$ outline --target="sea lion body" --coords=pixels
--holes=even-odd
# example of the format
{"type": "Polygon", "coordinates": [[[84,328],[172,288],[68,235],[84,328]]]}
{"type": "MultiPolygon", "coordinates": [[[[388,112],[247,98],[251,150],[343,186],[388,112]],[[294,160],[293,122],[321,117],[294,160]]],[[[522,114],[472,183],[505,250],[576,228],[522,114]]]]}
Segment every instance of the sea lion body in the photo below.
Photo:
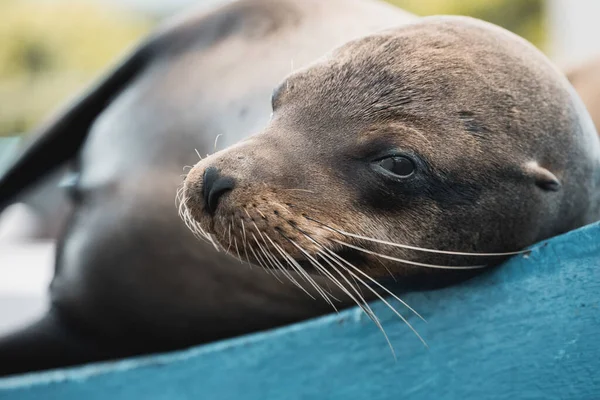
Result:
{"type": "Polygon", "coordinates": [[[219,148],[229,146],[259,131],[269,120],[272,89],[292,70],[311,62],[331,49],[357,37],[412,20],[414,16],[380,2],[363,0],[241,0],[212,11],[189,14],[176,18],[153,34],[96,86],[43,127],[0,181],[0,205],[4,207],[27,188],[67,162],[74,171],[69,191],[73,209],[58,241],[55,275],[51,285],[52,306],[47,316],[32,326],[0,339],[0,375],[58,367],[86,362],[175,349],[281,325],[331,311],[325,300],[313,300],[295,287],[256,268],[251,269],[207,244],[199,243],[178,217],[174,195],[182,181],[183,167],[195,164],[199,156],[214,152],[217,136],[219,148]]]}

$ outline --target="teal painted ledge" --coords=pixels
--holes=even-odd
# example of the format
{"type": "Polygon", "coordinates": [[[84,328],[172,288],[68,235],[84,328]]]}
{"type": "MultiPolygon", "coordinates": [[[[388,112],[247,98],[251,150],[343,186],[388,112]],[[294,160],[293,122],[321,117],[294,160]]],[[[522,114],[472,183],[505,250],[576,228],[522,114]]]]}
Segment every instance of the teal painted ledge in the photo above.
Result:
{"type": "Polygon", "coordinates": [[[430,345],[427,349],[382,303],[373,303],[396,351],[395,361],[383,337],[371,321],[356,309],[271,331],[168,354],[10,378],[0,380],[0,399],[111,399],[261,399],[561,399],[600,400],[600,224],[594,224],[536,245],[528,256],[517,256],[495,271],[451,288],[404,295],[405,300],[425,316],[427,323],[405,314],[430,345]]]}

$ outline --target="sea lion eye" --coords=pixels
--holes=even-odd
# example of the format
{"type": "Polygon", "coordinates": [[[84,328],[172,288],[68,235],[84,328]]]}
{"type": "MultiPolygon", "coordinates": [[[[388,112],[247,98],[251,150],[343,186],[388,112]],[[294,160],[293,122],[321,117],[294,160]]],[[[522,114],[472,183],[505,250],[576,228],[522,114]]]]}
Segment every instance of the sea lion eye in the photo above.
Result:
{"type": "Polygon", "coordinates": [[[415,170],[415,165],[409,158],[400,156],[395,156],[382,159],[378,161],[378,165],[388,171],[398,176],[403,177],[407,177],[413,174],[415,170]]]}

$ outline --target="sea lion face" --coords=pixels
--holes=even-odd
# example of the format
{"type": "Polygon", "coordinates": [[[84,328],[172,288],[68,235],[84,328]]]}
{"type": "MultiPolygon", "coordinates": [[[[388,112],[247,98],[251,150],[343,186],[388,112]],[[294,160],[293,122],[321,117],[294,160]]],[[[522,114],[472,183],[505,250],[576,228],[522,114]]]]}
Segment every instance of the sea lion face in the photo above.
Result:
{"type": "Polygon", "coordinates": [[[357,277],[407,276],[446,267],[478,266],[498,263],[503,257],[451,254],[447,252],[500,253],[514,251],[584,223],[589,219],[588,192],[597,163],[575,162],[573,157],[589,154],[581,143],[584,133],[564,81],[541,54],[523,41],[496,27],[463,17],[427,18],[416,24],[350,42],[308,68],[291,75],[273,94],[273,118],[263,132],[200,161],[188,174],[182,192],[182,212],[190,227],[211,236],[220,246],[241,259],[270,268],[313,271],[341,280],[340,271],[350,271],[357,277]]]}

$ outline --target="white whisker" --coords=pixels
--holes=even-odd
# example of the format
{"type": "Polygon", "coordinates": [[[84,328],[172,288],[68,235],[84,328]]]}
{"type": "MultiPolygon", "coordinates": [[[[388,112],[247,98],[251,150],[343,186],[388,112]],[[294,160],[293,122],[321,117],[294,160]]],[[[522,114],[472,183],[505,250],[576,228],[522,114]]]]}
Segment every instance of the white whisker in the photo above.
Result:
{"type": "Polygon", "coordinates": [[[293,191],[304,192],[314,194],[314,192],[310,190],[304,189],[280,189],[280,191],[293,191]]]}
{"type": "Polygon", "coordinates": [[[415,310],[404,301],[388,289],[364,272],[345,259],[329,249],[324,248],[324,250],[344,263],[360,273],[360,274],[364,276],[377,286],[403,305],[412,312],[418,317],[425,322],[427,321],[415,310]]]}
{"type": "Polygon", "coordinates": [[[327,295],[325,291],[293,258],[290,254],[285,251],[281,246],[275,245],[282,253],[286,259],[288,263],[294,270],[298,272],[305,281],[315,288],[315,289],[325,300],[327,295]]]}
{"type": "Polygon", "coordinates": [[[234,243],[236,251],[238,261],[241,263],[243,263],[243,262],[238,246],[236,237],[234,237],[234,243]]]}
{"type": "MultiPolygon", "coordinates": [[[[418,317],[425,322],[426,321],[420,314],[392,292],[358,268],[348,261],[331,250],[319,243],[314,239],[305,233],[299,230],[307,239],[311,241],[322,249],[326,252],[343,261],[343,262],[359,272],[376,285],[415,314],[418,317]]],[[[338,261],[337,264],[346,269],[348,269],[343,266],[338,261]]]]}
{"type": "Polygon", "coordinates": [[[325,268],[315,259],[307,252],[292,240],[288,239],[291,243],[301,251],[311,262],[315,267],[315,268],[323,273],[333,282],[352,300],[360,307],[379,328],[383,334],[395,359],[395,352],[391,343],[391,342],[379,320],[370,307],[371,306],[363,307],[364,304],[357,300],[356,297],[349,292],[348,289],[325,268]]]}
{"type": "Polygon", "coordinates": [[[214,239],[212,235],[211,234],[207,234],[207,238],[208,237],[210,241],[213,245],[217,252],[220,252],[220,249],[217,243],[214,239]]]}
{"type": "Polygon", "coordinates": [[[228,233],[229,237],[229,244],[227,248],[226,253],[229,253],[230,247],[231,249],[232,242],[231,229],[232,225],[233,224],[229,223],[228,233]]]}
{"type": "MultiPolygon", "coordinates": [[[[304,292],[310,297],[314,299],[314,297],[298,282],[278,259],[270,252],[269,252],[274,261],[278,264],[280,270],[292,283],[304,292]]],[[[263,243],[265,237],[269,240],[275,249],[279,252],[275,244],[267,234],[265,233],[264,237],[260,231],[258,232],[263,239],[263,243]]],[[[265,245],[267,245],[266,243],[265,241],[265,245]]]]}
{"type": "MultiPolygon", "coordinates": [[[[382,333],[395,359],[396,358],[395,351],[391,342],[388,336],[379,319],[374,312],[360,291],[358,286],[352,285],[344,274],[337,268],[326,258],[328,254],[319,251],[319,253],[328,264],[338,275],[344,279],[357,295],[360,300],[360,302],[350,296],[355,302],[376,325],[382,333]]],[[[334,259],[331,259],[335,262],[338,262],[334,259]]],[[[341,267],[346,270],[342,265],[341,267]]]]}
{"type": "MultiPolygon", "coordinates": [[[[382,296],[378,292],[368,285],[359,277],[353,272],[345,268],[346,271],[353,276],[375,295],[393,312],[406,324],[426,347],[428,347],[426,342],[416,330],[401,313],[400,313],[382,296]]],[[[355,269],[358,271],[363,272],[357,269],[355,269]]]]}
{"type": "MultiPolygon", "coordinates": [[[[291,239],[287,238],[288,241],[292,244],[305,255],[311,264],[315,267],[317,271],[321,271],[324,269],[317,260],[316,260],[307,252],[300,246],[291,239]]],[[[333,307],[336,312],[338,312],[338,311],[334,304],[330,301],[328,301],[331,306],[333,307]]],[[[335,300],[339,301],[338,299],[335,300]]]]}
{"type": "Polygon", "coordinates": [[[218,134],[215,139],[214,143],[214,147],[213,152],[217,152],[216,151],[218,140],[222,135],[223,134],[218,134]]]}
{"type": "MultiPolygon", "coordinates": [[[[267,265],[267,263],[260,254],[257,254],[253,249],[251,245],[250,248],[251,251],[255,257],[255,259],[258,259],[260,264],[265,272],[270,273],[281,283],[283,283],[280,278],[279,278],[275,272],[275,270],[270,270],[267,265]]],[[[252,237],[253,237],[256,244],[259,248],[259,249],[262,247],[256,238],[256,237],[253,232],[252,234],[251,232],[252,237]]]]}
{"type": "Polygon", "coordinates": [[[368,237],[333,228],[315,219],[305,216],[305,218],[317,223],[330,230],[337,233],[354,238],[377,243],[411,250],[441,254],[468,256],[482,256],[484,257],[507,256],[527,253],[531,250],[522,250],[511,252],[487,253],[466,252],[439,250],[408,245],[401,244],[378,239],[368,237]]]}
{"type": "Polygon", "coordinates": [[[417,262],[409,260],[398,258],[386,255],[372,251],[334,239],[330,239],[333,241],[344,246],[372,255],[386,259],[403,263],[411,265],[424,267],[438,269],[460,270],[463,269],[478,269],[485,268],[487,265],[461,266],[449,266],[430,264],[417,262]]]}
{"type": "Polygon", "coordinates": [[[240,219],[242,228],[243,236],[243,243],[246,259],[251,269],[252,269],[252,263],[250,262],[247,250],[247,237],[244,223],[243,219],[240,219]]]}

